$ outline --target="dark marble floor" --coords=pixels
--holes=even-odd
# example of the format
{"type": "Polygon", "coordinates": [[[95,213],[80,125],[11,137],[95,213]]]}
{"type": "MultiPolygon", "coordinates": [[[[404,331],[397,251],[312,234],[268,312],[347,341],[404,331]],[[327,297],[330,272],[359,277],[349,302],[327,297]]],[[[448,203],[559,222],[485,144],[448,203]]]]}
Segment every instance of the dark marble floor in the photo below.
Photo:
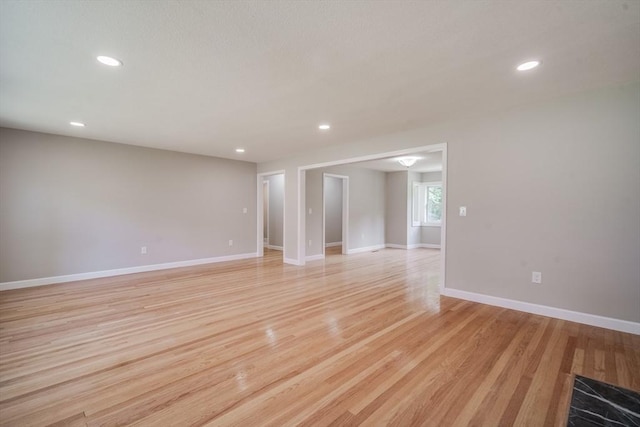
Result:
{"type": "Polygon", "coordinates": [[[574,427],[601,426],[625,426],[640,427],[640,394],[635,392],[581,376],[576,375],[569,413],[568,426],[574,427]]]}

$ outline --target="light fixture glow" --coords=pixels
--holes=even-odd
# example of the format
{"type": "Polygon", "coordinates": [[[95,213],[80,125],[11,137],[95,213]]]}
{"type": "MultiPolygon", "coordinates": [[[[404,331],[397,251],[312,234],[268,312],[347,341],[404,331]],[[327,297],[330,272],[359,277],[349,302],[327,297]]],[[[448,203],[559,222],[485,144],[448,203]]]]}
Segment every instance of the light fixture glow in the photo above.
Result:
{"type": "Polygon", "coordinates": [[[77,127],[85,127],[85,124],[81,122],[73,121],[69,122],[70,125],[77,127]]]}
{"type": "Polygon", "coordinates": [[[107,56],[98,56],[97,59],[102,64],[114,67],[122,66],[123,65],[122,61],[118,60],[118,59],[107,56]]]}
{"type": "Polygon", "coordinates": [[[237,148],[234,150],[238,153],[244,153],[245,151],[245,149],[243,148],[237,148]]]}
{"type": "Polygon", "coordinates": [[[329,130],[331,126],[328,124],[321,124],[317,127],[321,130],[329,130]]]}
{"type": "Polygon", "coordinates": [[[417,157],[403,157],[405,158],[401,158],[397,159],[398,163],[405,167],[409,168],[410,167],[414,165],[418,159],[417,157]]]}
{"type": "Polygon", "coordinates": [[[535,68],[541,65],[541,61],[535,60],[531,61],[525,62],[517,66],[517,70],[520,71],[527,71],[535,68]]]}

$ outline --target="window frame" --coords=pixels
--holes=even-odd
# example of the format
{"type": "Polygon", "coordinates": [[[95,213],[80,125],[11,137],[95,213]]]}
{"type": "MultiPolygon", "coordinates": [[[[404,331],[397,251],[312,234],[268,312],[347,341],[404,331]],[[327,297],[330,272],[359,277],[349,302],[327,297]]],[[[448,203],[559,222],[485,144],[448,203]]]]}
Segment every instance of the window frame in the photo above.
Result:
{"type": "MultiPolygon", "coordinates": [[[[439,187],[443,191],[443,185],[442,181],[436,181],[422,182],[414,181],[412,187],[412,226],[417,227],[419,226],[424,227],[441,227],[443,221],[442,216],[439,222],[428,222],[428,191],[430,187],[439,187]]],[[[441,212],[445,211],[441,205],[441,212]]]]}

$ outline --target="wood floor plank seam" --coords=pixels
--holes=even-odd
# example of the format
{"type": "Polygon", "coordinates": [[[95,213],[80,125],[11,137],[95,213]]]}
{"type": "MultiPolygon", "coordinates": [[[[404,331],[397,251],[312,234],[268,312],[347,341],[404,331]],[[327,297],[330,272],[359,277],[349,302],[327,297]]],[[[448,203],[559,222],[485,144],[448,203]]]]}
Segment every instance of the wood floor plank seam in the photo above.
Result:
{"type": "Polygon", "coordinates": [[[197,425],[225,426],[365,426],[562,425],[566,420],[573,378],[577,374],[599,379],[634,390],[640,390],[640,336],[439,296],[440,252],[433,249],[389,250],[342,256],[340,247],[327,249],[325,258],[300,267],[282,264],[282,253],[265,249],[265,257],[0,292],[0,426],[197,425]]]}

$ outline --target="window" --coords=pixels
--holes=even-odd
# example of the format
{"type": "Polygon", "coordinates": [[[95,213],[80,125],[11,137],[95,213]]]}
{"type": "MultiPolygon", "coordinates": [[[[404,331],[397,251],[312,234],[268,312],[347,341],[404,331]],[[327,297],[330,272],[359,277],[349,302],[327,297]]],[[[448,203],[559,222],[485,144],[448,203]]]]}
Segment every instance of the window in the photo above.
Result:
{"type": "Polygon", "coordinates": [[[440,226],[442,219],[442,182],[413,182],[413,213],[412,226],[440,226]]]}

